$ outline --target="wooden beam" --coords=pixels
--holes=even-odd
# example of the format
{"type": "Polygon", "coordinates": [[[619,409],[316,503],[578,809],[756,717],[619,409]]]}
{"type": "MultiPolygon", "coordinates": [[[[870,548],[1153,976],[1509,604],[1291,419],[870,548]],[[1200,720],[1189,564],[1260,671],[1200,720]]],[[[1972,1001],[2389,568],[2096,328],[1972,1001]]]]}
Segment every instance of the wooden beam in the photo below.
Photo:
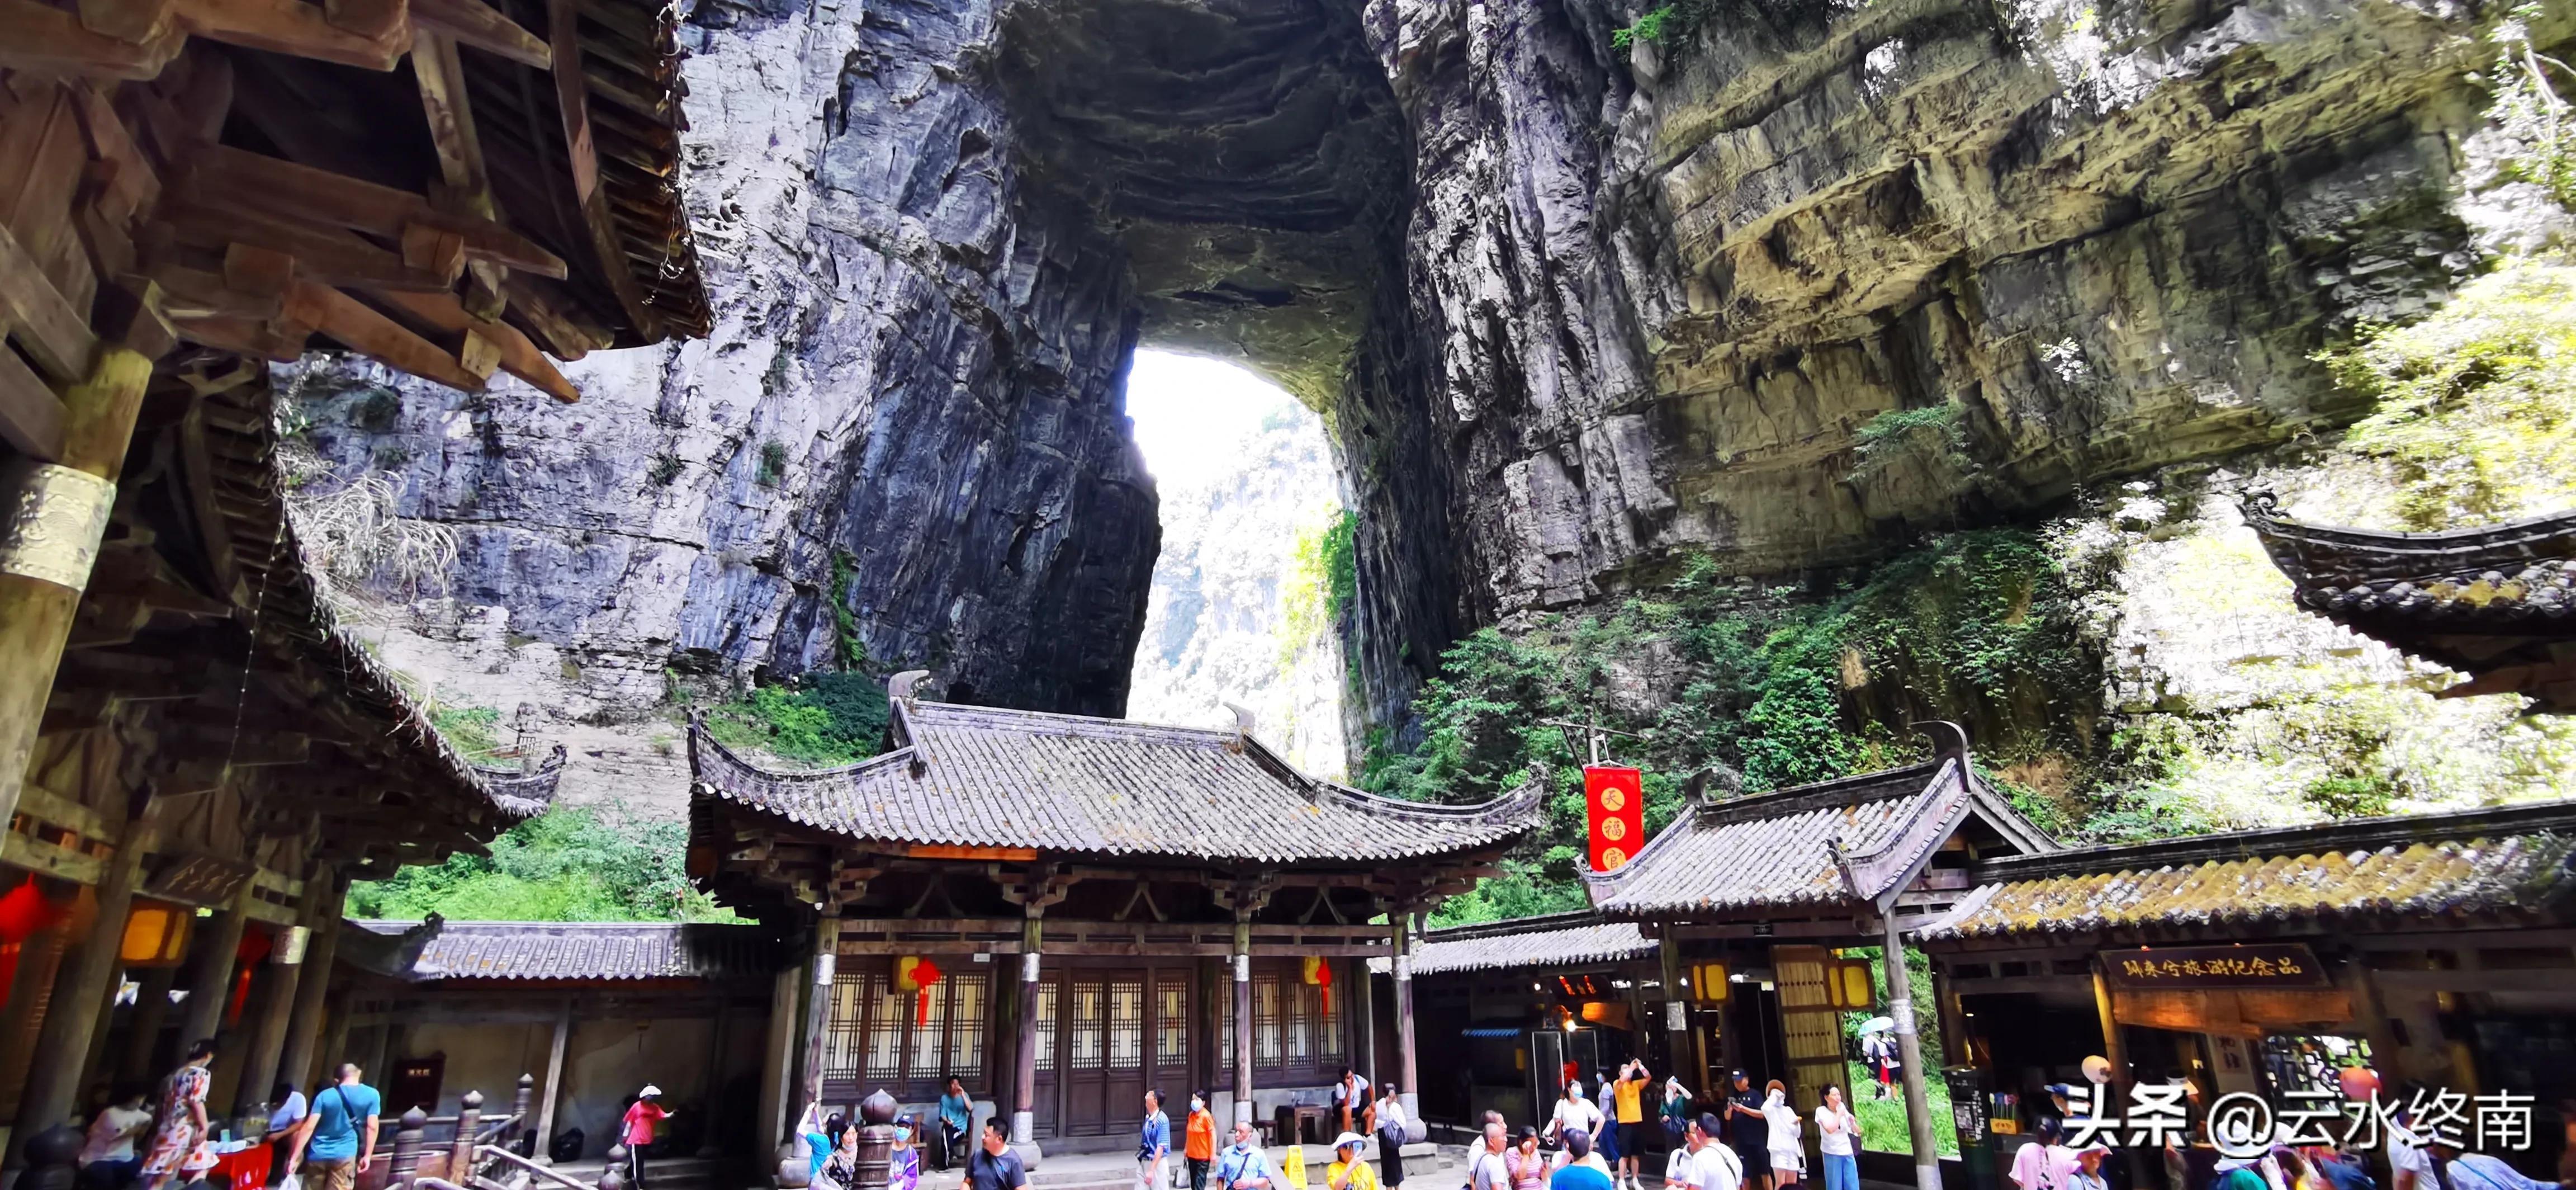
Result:
{"type": "Polygon", "coordinates": [[[104,862],[98,857],[11,831],[0,831],[0,862],[26,870],[85,885],[95,885],[104,871],[104,862]]]}
{"type": "Polygon", "coordinates": [[[569,361],[581,359],[591,350],[613,346],[615,338],[591,322],[585,315],[569,309],[550,292],[528,278],[512,277],[504,286],[512,313],[532,336],[542,341],[546,350],[556,358],[569,361]]]}
{"type": "Polygon", "coordinates": [[[604,188],[600,185],[595,137],[589,113],[589,84],[582,67],[583,49],[579,34],[580,0],[548,0],[550,43],[554,60],[553,73],[578,204],[596,257],[608,283],[636,330],[647,339],[663,338],[661,321],[650,305],[626,260],[604,188]]]}
{"type": "Polygon", "coordinates": [[[114,843],[120,836],[123,823],[112,823],[103,815],[83,804],[57,794],[39,785],[22,785],[17,813],[34,820],[77,833],[85,839],[114,843]]]}
{"type": "Polygon", "coordinates": [[[168,26],[158,36],[137,44],[85,27],[77,14],[33,0],[0,0],[0,67],[50,74],[70,72],[101,79],[146,80],[156,77],[187,41],[185,30],[168,26]]]}
{"type": "Polygon", "coordinates": [[[397,369],[465,391],[481,391],[484,381],[465,370],[454,356],[344,293],[300,279],[296,287],[298,297],[313,302],[323,314],[315,329],[351,348],[397,369]]]}
{"type": "Polygon", "coordinates": [[[564,402],[577,402],[580,394],[527,336],[508,324],[475,319],[452,294],[391,291],[377,291],[374,297],[441,332],[477,336],[496,349],[499,370],[521,379],[564,402]]]}
{"type": "Polygon", "coordinates": [[[89,30],[132,44],[141,44],[160,37],[171,28],[173,0],[80,0],[79,12],[82,25],[89,30]]]}
{"type": "Polygon", "coordinates": [[[291,56],[312,58],[370,70],[390,71],[408,49],[410,27],[399,20],[374,37],[334,25],[321,6],[301,0],[176,0],[179,23],[189,31],[212,40],[291,56]]]}
{"type": "Polygon", "coordinates": [[[414,53],[420,53],[419,35],[433,33],[542,71],[552,69],[552,53],[546,42],[481,0],[413,0],[410,11],[416,28],[414,53]]]}
{"type": "Polygon", "coordinates": [[[61,383],[75,382],[87,374],[96,353],[96,339],[83,316],[52,283],[32,255],[25,251],[5,226],[0,226],[0,326],[8,329],[40,367],[61,383]]]}
{"type": "Polygon", "coordinates": [[[57,395],[4,343],[0,343],[0,438],[22,454],[44,461],[58,460],[64,448],[66,409],[57,395]]]}
{"type": "Polygon", "coordinates": [[[557,279],[567,275],[566,263],[539,245],[489,219],[437,211],[424,196],[289,161],[211,143],[193,152],[188,192],[192,201],[280,220],[356,230],[389,238],[402,237],[410,226],[423,225],[460,236],[466,256],[557,279]]]}
{"type": "Polygon", "coordinates": [[[453,279],[408,266],[400,255],[365,243],[343,233],[185,203],[165,203],[160,214],[178,243],[222,253],[241,243],[293,256],[301,276],[331,285],[351,285],[441,292],[453,284],[453,279]]]}

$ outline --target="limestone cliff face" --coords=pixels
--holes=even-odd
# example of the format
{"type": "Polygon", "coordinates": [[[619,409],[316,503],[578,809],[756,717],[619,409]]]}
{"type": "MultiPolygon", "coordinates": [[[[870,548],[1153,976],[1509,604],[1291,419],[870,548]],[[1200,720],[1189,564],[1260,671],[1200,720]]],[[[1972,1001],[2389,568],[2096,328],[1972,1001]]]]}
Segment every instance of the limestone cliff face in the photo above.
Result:
{"type": "MultiPolygon", "coordinates": [[[[1471,628],[1649,586],[1698,551],[1750,575],[1863,562],[1917,530],[2036,510],[2087,481],[2279,442],[2352,417],[2309,355],[2357,322],[2419,311],[2469,263],[2457,176],[2484,98],[2467,76],[2488,55],[2477,10],[2436,0],[2043,0],[1687,0],[1670,43],[1615,44],[1643,0],[696,0],[688,23],[691,197],[720,317],[710,340],[585,363],[581,406],[412,392],[387,426],[341,415],[318,435],[336,460],[402,470],[413,507],[466,533],[454,597],[567,654],[560,704],[632,712],[659,697],[666,666],[791,673],[820,664],[931,667],[951,697],[1098,714],[1122,708],[1156,546],[1155,500],[1120,420],[1120,369],[1139,340],[1232,357],[1266,372],[1324,414],[1358,514],[1357,724],[1393,723],[1444,647],[1471,628]]],[[[2548,6],[2544,45],[2576,34],[2566,6],[2548,6]]]]}
{"type": "Polygon", "coordinates": [[[403,385],[395,403],[365,373],[331,370],[306,386],[316,445],[340,467],[398,471],[408,514],[455,526],[463,548],[445,598],[397,614],[414,669],[471,703],[531,703],[556,725],[650,718],[672,672],[788,676],[819,666],[935,669],[941,696],[1079,713],[1120,712],[1158,539],[1154,490],[1132,448],[1121,408],[1124,368],[1137,334],[1136,292],[1110,238],[1025,195],[1010,121],[976,56],[989,51],[994,15],[989,4],[878,10],[862,21],[860,5],[745,7],[708,2],[690,23],[689,198],[719,315],[710,338],[667,348],[597,355],[567,368],[585,400],[559,407],[511,384],[474,399],[427,385],[403,385]],[[499,641],[557,658],[514,694],[484,678],[529,668],[485,657],[499,641]]]}
{"type": "MultiPolygon", "coordinates": [[[[1367,27],[1417,139],[1401,308],[1383,319],[1335,421],[1365,516],[1361,644],[1374,714],[1385,718],[1456,630],[1654,583],[1680,555],[1705,550],[1742,573],[1777,573],[1864,560],[1911,531],[2043,506],[2083,481],[2280,441],[2353,416],[2308,356],[2358,321],[2404,318],[2436,300],[2469,261],[2457,174],[2484,98],[2466,74],[2491,51],[2466,5],[2299,0],[2187,5],[2148,0],[1895,0],[1826,4],[1702,0],[1703,25],[1669,44],[1616,49],[1611,32],[1643,7],[1574,0],[1371,0],[1367,27]]],[[[2541,33],[2545,43],[2576,31],[2563,7],[2541,33]]]]}

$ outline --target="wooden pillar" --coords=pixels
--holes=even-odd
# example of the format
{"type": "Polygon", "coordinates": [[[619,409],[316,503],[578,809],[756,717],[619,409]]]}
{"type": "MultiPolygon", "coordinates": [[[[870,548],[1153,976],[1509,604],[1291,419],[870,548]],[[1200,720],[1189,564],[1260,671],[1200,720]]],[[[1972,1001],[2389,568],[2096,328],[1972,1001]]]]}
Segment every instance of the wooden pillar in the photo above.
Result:
{"type": "Polygon", "coordinates": [[[1015,1046],[1010,1139],[1015,1146],[1033,1144],[1037,1052],[1036,1031],[1039,1009],[1043,925],[1042,908],[1032,905],[1024,917],[1017,1026],[1018,1034],[1015,1046]]]}
{"type": "Polygon", "coordinates": [[[1234,930],[1231,979],[1234,1010],[1235,1061],[1232,1076],[1233,1117],[1236,1124],[1253,1121],[1253,1017],[1250,964],[1250,909],[1237,909],[1234,930]]]}
{"type": "MultiPolygon", "coordinates": [[[[780,971],[775,979],[760,1083],[757,1121],[764,1146],[790,1140],[791,1111],[801,1111],[801,1106],[788,1104],[793,1049],[795,1048],[799,987],[804,982],[801,964],[780,971]]],[[[538,1140],[540,1154],[550,1138],[541,1133],[538,1140]]],[[[550,1067],[547,1086],[551,1095],[554,1075],[550,1067]]],[[[546,1120],[551,1125],[551,1105],[546,1120]]]]}
{"type": "Polygon", "coordinates": [[[355,989],[343,988],[328,1000],[327,1020],[320,1043],[314,1048],[314,1056],[309,1072],[310,1081],[317,1087],[336,1081],[338,1065],[349,1060],[350,1038],[355,1007],[355,989]]]}
{"type": "Polygon", "coordinates": [[[1353,1058],[1351,1064],[1373,1080],[1383,1082],[1382,1072],[1376,1070],[1373,979],[1367,958],[1354,958],[1347,965],[1353,976],[1347,987],[1351,998],[1349,1010],[1355,1022],[1352,1034],[1353,1058]]]}
{"type": "Polygon", "coordinates": [[[188,983],[188,995],[184,1002],[180,1043],[183,1047],[215,1036],[230,991],[236,956],[249,921],[244,904],[252,894],[252,883],[246,880],[230,905],[202,923],[207,927],[199,931],[200,949],[188,983]]]}
{"type": "Polygon", "coordinates": [[[1664,998],[1663,1018],[1659,1025],[1666,1031],[1669,1070],[1701,1096],[1709,1095],[1707,1072],[1697,1053],[1690,1023],[1690,1006],[1697,997],[1695,991],[1685,985],[1683,945],[1669,922],[1662,926],[1658,944],[1659,976],[1664,998]]]}
{"type": "Polygon", "coordinates": [[[462,1184],[470,1184],[474,1176],[475,1152],[482,1119],[483,1093],[478,1089],[470,1089],[461,1096],[456,1131],[450,1146],[447,1164],[447,1179],[462,1184]]]}
{"type": "Polygon", "coordinates": [[[573,1012],[573,1001],[568,996],[560,1005],[552,1030],[546,1069],[536,1122],[535,1160],[551,1163],[550,1149],[559,1105],[562,1098],[561,1087],[573,1012]]]}
{"type": "Polygon", "coordinates": [[[1402,1088],[1401,1099],[1409,1120],[1420,1121],[1420,1092],[1417,1053],[1417,1033],[1414,1009],[1414,993],[1411,963],[1414,939],[1414,921],[1411,906],[1399,908],[1393,919],[1396,929],[1392,961],[1399,1062],[1402,1088]]]}
{"type": "MultiPolygon", "coordinates": [[[[317,866],[306,878],[297,921],[306,931],[304,952],[294,964],[278,962],[280,955],[272,951],[269,978],[234,1099],[236,1105],[264,1103],[282,1070],[288,1081],[309,1093],[303,1070],[284,1062],[287,1035],[301,994],[303,977],[314,956],[324,913],[337,913],[336,899],[331,895],[334,882],[328,869],[317,866]]],[[[317,978],[327,983],[327,970],[317,978]]]]}
{"type": "MultiPolygon", "coordinates": [[[[97,327],[109,340],[101,343],[86,380],[63,393],[63,446],[56,464],[21,457],[0,468],[0,504],[25,511],[0,526],[0,656],[11,660],[0,676],[0,824],[13,817],[65,644],[112,510],[115,489],[153,366],[166,338],[147,352],[134,349],[149,326],[168,331],[158,314],[127,300],[123,326],[97,327]]],[[[102,286],[102,302],[125,300],[123,291],[102,286]]]]}
{"type": "Polygon", "coordinates": [[[313,930],[297,980],[277,1070],[310,1092],[332,1078],[315,1069],[317,1056],[327,1061],[332,1055],[321,1047],[346,891],[337,871],[321,866],[306,880],[324,885],[321,902],[310,923],[313,930]]]}
{"type": "MultiPolygon", "coordinates": [[[[709,1046],[699,1087],[699,1101],[703,1106],[715,1103],[721,1091],[722,1065],[727,1051],[725,1043],[730,1013],[730,1001],[720,999],[714,1008],[711,1020],[709,1046]]],[[[695,1155],[702,1158],[713,1158],[722,1154],[716,1129],[711,1126],[701,1126],[701,1143],[695,1155]]]]}
{"type": "Polygon", "coordinates": [[[823,1061],[836,971],[839,924],[837,909],[829,909],[817,919],[811,968],[812,980],[805,1011],[802,1058],[805,1103],[819,1102],[822,1098],[824,1076],[823,1061]]]}
{"type": "Polygon", "coordinates": [[[535,1076],[531,1073],[523,1073],[516,1082],[509,1116],[516,1121],[516,1137],[505,1135],[502,1139],[503,1145],[515,1148],[513,1141],[531,1134],[533,1128],[534,1094],[535,1076]]]}
{"type": "MultiPolygon", "coordinates": [[[[2092,964],[2092,985],[2104,1047],[2103,1056],[2110,1064],[2115,1103],[2130,1103],[2135,1077],[2127,1058],[2107,980],[2097,954],[2092,964]]],[[[2132,1186],[2151,1186],[2163,1181],[2163,1172],[2146,1146],[2125,1146],[2132,1186]]],[[[2094,1115],[2114,1115],[2118,1110],[2096,1103],[2094,1115]]]]}
{"type": "Polygon", "coordinates": [[[106,864],[95,893],[97,914],[89,933],[59,972],[47,1012],[37,1034],[22,1091],[7,1164],[13,1168],[21,1163],[24,1140],[68,1120],[77,1100],[80,1076],[92,1047],[92,1036],[119,972],[119,952],[131,898],[154,833],[153,812],[149,804],[127,820],[117,848],[106,864]]]}
{"type": "Polygon", "coordinates": [[[1892,905],[1883,909],[1885,961],[1889,994],[1888,1015],[1893,1019],[1903,1065],[1903,1087],[1918,1190],[1942,1190],[1937,1149],[1928,1102],[1927,1080],[1911,996],[1910,979],[1901,932],[1892,905]]]}

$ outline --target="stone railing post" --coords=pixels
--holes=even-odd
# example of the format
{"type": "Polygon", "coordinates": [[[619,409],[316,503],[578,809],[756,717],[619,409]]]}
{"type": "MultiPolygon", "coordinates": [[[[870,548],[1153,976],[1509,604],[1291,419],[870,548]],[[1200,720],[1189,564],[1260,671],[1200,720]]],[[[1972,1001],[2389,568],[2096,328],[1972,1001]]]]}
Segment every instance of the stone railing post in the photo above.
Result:
{"type": "Polygon", "coordinates": [[[886,1190],[891,1180],[893,1131],[892,1123],[899,1107],[890,1095],[881,1089],[871,1093],[859,1106],[861,1132],[856,1155],[856,1186],[851,1190],[886,1190]]]}
{"type": "Polygon", "coordinates": [[[533,1156],[533,1142],[524,1146],[518,1142],[523,1138],[533,1137],[535,1127],[532,1115],[535,1078],[532,1073],[523,1073],[517,1083],[513,1098],[511,1114],[516,1124],[499,1142],[514,1152],[526,1148],[522,1156],[533,1156]]]}
{"type": "Polygon", "coordinates": [[[21,1190],[73,1190],[78,1177],[76,1162],[85,1140],[83,1132],[68,1125],[59,1125],[31,1137],[22,1151],[27,1166],[15,1185],[21,1190]]]}
{"type": "Polygon", "coordinates": [[[606,1165],[597,1184],[597,1190],[626,1190],[627,1184],[626,1168],[630,1153],[626,1146],[622,1143],[612,1145],[605,1155],[606,1165]]]}
{"type": "Polygon", "coordinates": [[[411,1186],[415,1178],[425,1140],[427,1112],[415,1105],[399,1118],[387,1175],[386,1190],[400,1190],[411,1186]]]}
{"type": "Polygon", "coordinates": [[[452,1143],[447,1178],[460,1185],[469,1185],[477,1163],[475,1151],[481,1123],[484,1096],[477,1090],[469,1090],[461,1098],[455,1138],[452,1143]]]}

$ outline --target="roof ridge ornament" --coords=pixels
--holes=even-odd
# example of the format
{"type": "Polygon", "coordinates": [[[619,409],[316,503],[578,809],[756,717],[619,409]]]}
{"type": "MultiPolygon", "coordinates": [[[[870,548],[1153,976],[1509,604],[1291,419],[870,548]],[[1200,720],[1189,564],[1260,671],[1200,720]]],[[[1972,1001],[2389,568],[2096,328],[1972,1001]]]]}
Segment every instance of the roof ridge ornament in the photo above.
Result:
{"type": "Polygon", "coordinates": [[[1235,721],[1235,738],[1229,746],[1230,751],[1242,753],[1253,736],[1257,722],[1254,712],[1240,704],[1230,700],[1221,700],[1221,705],[1233,714],[1235,721]]]}

